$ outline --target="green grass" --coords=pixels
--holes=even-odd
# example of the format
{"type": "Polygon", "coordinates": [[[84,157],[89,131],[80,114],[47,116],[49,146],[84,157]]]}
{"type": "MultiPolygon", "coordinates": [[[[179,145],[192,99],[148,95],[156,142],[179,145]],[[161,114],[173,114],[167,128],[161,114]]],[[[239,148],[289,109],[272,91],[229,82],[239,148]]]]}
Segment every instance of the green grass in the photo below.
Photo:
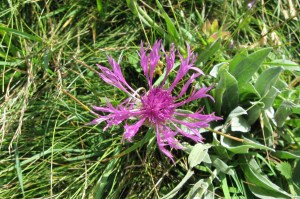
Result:
{"type": "Polygon", "coordinates": [[[299,61],[300,54],[299,5],[297,1],[280,2],[266,1],[264,5],[258,0],[253,8],[247,10],[247,3],[242,1],[121,1],[111,2],[99,0],[67,0],[63,1],[3,0],[0,4],[0,86],[1,92],[0,105],[0,198],[157,198],[161,197],[190,198],[197,196],[204,198],[234,198],[275,197],[292,198],[300,195],[299,163],[300,153],[299,61]],[[104,83],[97,74],[97,63],[108,66],[107,54],[118,60],[122,56],[121,66],[126,79],[135,89],[146,85],[139,63],[138,51],[141,40],[151,44],[162,37],[166,50],[172,42],[182,53],[186,53],[186,42],[198,54],[197,65],[208,75],[200,79],[199,85],[216,85],[212,93],[216,103],[204,100],[185,107],[189,110],[195,110],[205,105],[205,112],[214,112],[223,117],[223,121],[211,125],[212,130],[203,132],[207,148],[184,139],[187,151],[171,151],[175,156],[176,166],[159,151],[151,129],[143,127],[132,143],[122,143],[123,125],[115,126],[103,132],[105,124],[87,125],[95,117],[90,111],[92,105],[106,105],[105,96],[115,105],[125,99],[126,94],[104,83]],[[244,143],[237,142],[234,138],[243,139],[244,143]],[[251,66],[258,69],[251,73],[251,66]],[[242,132],[248,126],[251,130],[242,132]],[[234,108],[236,116],[231,115],[234,108]]]}

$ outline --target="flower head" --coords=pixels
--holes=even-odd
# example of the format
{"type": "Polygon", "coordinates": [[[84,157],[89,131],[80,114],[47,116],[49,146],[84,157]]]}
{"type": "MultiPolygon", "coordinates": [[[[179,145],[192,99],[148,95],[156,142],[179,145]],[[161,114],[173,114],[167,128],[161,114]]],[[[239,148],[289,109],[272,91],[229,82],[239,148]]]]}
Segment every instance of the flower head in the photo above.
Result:
{"type": "Polygon", "coordinates": [[[109,64],[111,65],[112,69],[98,65],[101,71],[99,75],[103,81],[116,87],[122,90],[128,94],[128,98],[115,108],[107,99],[107,107],[101,107],[93,106],[94,110],[109,113],[105,115],[95,114],[99,117],[92,121],[91,124],[97,124],[105,121],[107,124],[104,130],[113,125],[119,125],[121,122],[126,121],[124,128],[125,128],[123,139],[131,142],[133,137],[136,135],[142,125],[146,125],[155,129],[157,141],[160,150],[173,161],[173,155],[166,148],[166,146],[177,149],[182,149],[184,148],[176,137],[178,134],[191,139],[197,142],[202,142],[203,139],[199,131],[200,128],[208,127],[210,121],[222,119],[214,115],[213,113],[208,115],[202,114],[202,109],[194,113],[178,109],[182,106],[188,103],[199,99],[208,97],[214,99],[207,93],[212,87],[205,87],[198,89],[193,89],[189,97],[184,97],[188,89],[191,85],[203,72],[194,65],[196,57],[187,44],[187,57],[185,58],[178,52],[180,63],[178,71],[175,78],[168,88],[166,88],[166,82],[169,74],[173,69],[175,61],[175,51],[173,43],[170,49],[167,53],[161,45],[161,40],[157,40],[150,51],[149,46],[146,50],[141,42],[140,53],[140,63],[147,81],[149,89],[142,94],[132,88],[126,81],[121,71],[119,64],[112,58],[108,57],[109,64]],[[164,56],[166,66],[163,79],[159,86],[154,86],[153,81],[155,70],[162,56],[164,56]],[[183,86],[179,94],[175,97],[172,91],[191,69],[193,72],[189,79],[183,86]],[[134,120],[129,125],[127,120],[134,120]]]}

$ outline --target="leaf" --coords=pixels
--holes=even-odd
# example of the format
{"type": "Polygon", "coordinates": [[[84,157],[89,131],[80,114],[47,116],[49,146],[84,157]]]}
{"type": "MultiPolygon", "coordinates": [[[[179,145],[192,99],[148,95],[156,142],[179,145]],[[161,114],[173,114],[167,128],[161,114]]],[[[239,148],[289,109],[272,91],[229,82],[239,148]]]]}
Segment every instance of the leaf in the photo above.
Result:
{"type": "Polygon", "coordinates": [[[235,63],[233,64],[230,63],[229,68],[230,73],[235,77],[238,82],[239,88],[243,87],[251,78],[255,72],[259,69],[264,60],[268,55],[272,48],[265,48],[260,50],[259,50],[243,58],[239,57],[237,61],[236,60],[230,61],[235,63]]]}
{"type": "Polygon", "coordinates": [[[287,118],[292,112],[292,108],[296,106],[291,102],[289,101],[284,100],[278,108],[275,114],[275,120],[277,124],[278,127],[283,127],[283,125],[287,118]]]}
{"type": "Polygon", "coordinates": [[[18,147],[14,147],[16,148],[15,151],[15,167],[17,172],[17,176],[19,181],[20,186],[23,196],[25,197],[24,187],[23,178],[21,166],[19,159],[19,154],[18,147]]]}
{"type": "MultiPolygon", "coordinates": [[[[96,183],[93,189],[93,194],[94,198],[102,198],[103,194],[104,194],[107,187],[112,183],[109,179],[109,178],[114,172],[116,168],[115,164],[116,165],[119,159],[120,158],[116,158],[112,160],[108,164],[105,169],[96,183]]],[[[119,153],[121,148],[122,147],[117,147],[114,153],[114,155],[115,155],[119,153]]]]}
{"type": "Polygon", "coordinates": [[[98,13],[101,15],[103,11],[103,7],[102,0],[96,0],[98,13]]]}
{"type": "Polygon", "coordinates": [[[175,26],[170,18],[163,8],[159,1],[157,0],[156,1],[156,3],[159,9],[160,10],[165,21],[167,26],[167,30],[169,34],[173,38],[173,42],[174,40],[178,42],[179,40],[179,35],[177,31],[175,26]]]}
{"type": "Polygon", "coordinates": [[[276,88],[272,86],[266,95],[262,98],[261,102],[265,103],[264,104],[264,105],[263,109],[266,110],[270,108],[272,106],[275,99],[280,92],[281,91],[276,88]]]}
{"type": "Polygon", "coordinates": [[[220,70],[221,72],[220,68],[223,67],[228,68],[228,63],[226,62],[222,62],[224,63],[221,63],[214,65],[212,69],[209,73],[209,75],[215,78],[217,78],[217,77],[219,73],[220,70]]]}
{"type": "Polygon", "coordinates": [[[246,59],[248,55],[248,52],[244,49],[242,49],[240,53],[236,54],[232,60],[231,60],[229,64],[230,70],[228,71],[232,74],[233,71],[236,70],[236,69],[242,60],[246,59]]]}
{"type": "Polygon", "coordinates": [[[256,142],[247,138],[243,136],[242,137],[246,142],[244,143],[238,142],[231,139],[225,137],[221,137],[221,145],[223,146],[230,151],[236,154],[244,154],[249,152],[249,149],[262,149],[267,150],[274,151],[273,149],[256,142]]]}
{"type": "Polygon", "coordinates": [[[209,199],[211,198],[213,199],[214,197],[214,192],[213,185],[212,181],[216,178],[217,174],[217,170],[214,170],[211,174],[209,178],[205,179],[201,179],[196,183],[194,185],[190,190],[188,194],[187,199],[205,198],[209,199]]]}
{"type": "Polygon", "coordinates": [[[282,72],[283,68],[279,67],[272,67],[274,68],[270,68],[262,72],[264,73],[260,74],[255,84],[255,87],[258,92],[261,95],[259,96],[264,96],[271,87],[273,85],[274,85],[277,80],[280,73],[282,72]]]}
{"type": "Polygon", "coordinates": [[[241,163],[240,165],[244,173],[246,179],[249,185],[249,187],[253,194],[256,195],[265,196],[261,198],[264,198],[268,196],[272,196],[276,198],[287,198],[291,197],[291,195],[282,189],[267,178],[267,176],[261,174],[261,170],[260,167],[255,160],[249,156],[242,156],[241,158],[240,156],[241,163]]]}
{"type": "Polygon", "coordinates": [[[265,106],[263,102],[258,101],[256,102],[250,102],[252,105],[250,109],[249,107],[247,114],[248,112],[248,118],[247,116],[248,124],[251,125],[258,119],[261,112],[264,107],[265,106]]]}
{"type": "Polygon", "coordinates": [[[300,184],[300,174],[299,176],[300,170],[300,161],[298,161],[296,166],[295,167],[293,171],[293,175],[292,178],[296,185],[297,183],[298,187],[300,184]]]}
{"type": "Polygon", "coordinates": [[[230,111],[237,107],[239,101],[238,88],[238,83],[236,79],[226,70],[221,68],[221,71],[219,72],[220,78],[220,80],[216,88],[215,94],[216,106],[216,110],[219,115],[221,112],[225,114],[229,114],[230,111]]]}
{"type": "Polygon", "coordinates": [[[246,120],[242,117],[236,117],[232,119],[231,122],[231,131],[245,132],[249,132],[250,130],[250,126],[247,121],[248,120],[246,120]]]}
{"type": "Polygon", "coordinates": [[[211,146],[198,143],[193,148],[188,158],[188,162],[191,169],[192,168],[199,164],[204,160],[205,156],[207,156],[208,150],[211,146]]]}
{"type": "Polygon", "coordinates": [[[34,36],[30,34],[23,32],[13,29],[5,27],[1,25],[0,26],[0,30],[3,30],[10,33],[17,35],[26,39],[28,39],[39,42],[42,42],[42,38],[38,37],[39,36],[34,36]]]}
{"type": "Polygon", "coordinates": [[[225,162],[218,158],[211,158],[213,159],[212,163],[214,167],[216,167],[217,170],[229,175],[233,176],[234,175],[234,171],[229,167],[231,166],[228,166],[225,162]]]}
{"type": "Polygon", "coordinates": [[[240,88],[239,92],[240,100],[241,102],[245,101],[252,100],[252,101],[256,99],[259,100],[261,97],[257,90],[256,89],[252,84],[248,82],[249,83],[247,83],[241,88],[240,88]]]}
{"type": "Polygon", "coordinates": [[[218,21],[217,19],[214,19],[212,23],[210,32],[213,33],[217,32],[219,30],[219,26],[218,21]]]}
{"type": "Polygon", "coordinates": [[[135,1],[137,0],[126,0],[127,5],[130,9],[133,14],[138,15],[138,12],[136,6],[136,2],[135,1]]]}
{"type": "Polygon", "coordinates": [[[277,150],[277,151],[272,153],[272,155],[281,159],[300,159],[300,150],[292,151],[294,152],[285,151],[281,151],[277,150]]]}
{"type": "Polygon", "coordinates": [[[268,64],[271,65],[280,66],[284,68],[284,70],[295,71],[296,71],[300,72],[300,68],[299,64],[298,64],[295,62],[289,60],[281,59],[277,59],[279,60],[274,60],[268,64]]]}
{"type": "Polygon", "coordinates": [[[181,188],[188,180],[194,173],[193,171],[189,170],[188,170],[187,174],[185,176],[177,186],[166,195],[161,198],[162,199],[166,199],[174,197],[181,188]]]}
{"type": "Polygon", "coordinates": [[[221,40],[216,40],[216,41],[209,45],[209,46],[202,50],[196,49],[198,50],[194,50],[197,51],[199,55],[198,54],[198,59],[196,61],[195,65],[199,65],[201,63],[206,63],[208,59],[212,57],[220,48],[221,50],[221,40]]]}
{"type": "Polygon", "coordinates": [[[228,122],[232,119],[242,115],[247,115],[247,111],[241,107],[239,106],[237,107],[233,110],[232,110],[227,118],[226,122],[228,122]]]}
{"type": "Polygon", "coordinates": [[[291,179],[292,175],[293,171],[292,173],[292,168],[290,164],[287,162],[281,162],[280,164],[276,165],[276,168],[279,172],[280,170],[281,175],[282,175],[287,179],[291,179]]]}

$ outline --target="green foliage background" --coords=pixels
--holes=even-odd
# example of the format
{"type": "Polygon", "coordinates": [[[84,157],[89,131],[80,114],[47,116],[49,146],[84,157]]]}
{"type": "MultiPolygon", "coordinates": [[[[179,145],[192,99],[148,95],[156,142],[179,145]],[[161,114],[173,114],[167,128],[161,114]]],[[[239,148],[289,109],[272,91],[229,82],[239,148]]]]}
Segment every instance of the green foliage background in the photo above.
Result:
{"type": "Polygon", "coordinates": [[[299,104],[300,94],[299,84],[300,30],[299,2],[295,0],[285,1],[175,1],[165,0],[141,1],[65,0],[61,1],[51,0],[1,0],[0,5],[0,68],[1,72],[0,125],[0,198],[280,198],[293,198],[300,195],[300,149],[300,108],[299,104]],[[211,124],[211,128],[203,129],[206,144],[197,144],[182,138],[186,146],[186,151],[172,151],[176,159],[176,166],[158,151],[151,129],[143,128],[132,143],[122,144],[123,126],[116,126],[103,133],[104,124],[92,126],[86,125],[95,117],[90,111],[92,105],[105,105],[105,96],[115,106],[126,97],[124,93],[106,84],[98,77],[96,63],[108,66],[106,54],[118,59],[122,58],[121,66],[126,79],[135,89],[147,85],[139,65],[138,51],[141,40],[150,44],[161,38],[167,50],[171,42],[175,44],[182,54],[186,54],[186,42],[198,55],[197,64],[207,75],[199,80],[195,86],[216,85],[211,93],[216,103],[205,100],[186,106],[186,110],[196,110],[203,106],[206,113],[214,112],[223,117],[223,121],[211,124]]]}

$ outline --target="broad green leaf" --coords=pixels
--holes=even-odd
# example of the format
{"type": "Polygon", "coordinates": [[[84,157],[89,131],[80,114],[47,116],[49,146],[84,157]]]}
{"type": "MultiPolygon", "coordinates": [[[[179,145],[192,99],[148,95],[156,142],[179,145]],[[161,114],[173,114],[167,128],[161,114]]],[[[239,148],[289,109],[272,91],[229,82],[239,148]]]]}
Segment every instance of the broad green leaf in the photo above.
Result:
{"type": "Polygon", "coordinates": [[[272,48],[266,48],[257,51],[253,53],[242,59],[240,57],[238,61],[233,60],[235,65],[231,64],[229,66],[229,70],[231,74],[235,77],[238,82],[239,88],[243,87],[251,78],[255,72],[259,69],[264,60],[268,55],[272,48]]]}
{"type": "Polygon", "coordinates": [[[256,142],[247,138],[242,136],[242,137],[246,142],[244,143],[238,142],[231,139],[225,137],[221,137],[221,145],[225,147],[228,150],[236,154],[244,154],[249,152],[249,149],[259,149],[275,151],[273,149],[256,142]]]}
{"type": "Polygon", "coordinates": [[[251,125],[258,119],[261,112],[264,107],[264,103],[259,101],[257,102],[249,102],[253,105],[248,109],[248,114],[247,121],[248,119],[248,124],[251,125]]]}
{"type": "Polygon", "coordinates": [[[287,162],[283,162],[279,163],[277,166],[276,164],[276,169],[287,179],[291,179],[293,171],[292,172],[292,168],[291,165],[287,162]]]}
{"type": "Polygon", "coordinates": [[[277,151],[272,153],[272,155],[273,155],[281,159],[300,159],[300,150],[293,151],[291,152],[285,151],[281,151],[277,150],[277,151]]]}
{"type": "Polygon", "coordinates": [[[204,159],[208,152],[208,150],[210,147],[209,145],[205,145],[200,143],[197,143],[193,148],[188,158],[188,162],[191,169],[192,168],[201,163],[204,159]]]}
{"type": "Polygon", "coordinates": [[[247,115],[247,114],[246,110],[239,106],[237,107],[233,110],[231,111],[227,118],[226,122],[228,122],[232,119],[242,115],[247,115]]]}
{"type": "Polygon", "coordinates": [[[251,146],[256,149],[267,150],[274,151],[274,149],[261,144],[253,140],[243,136],[242,137],[247,143],[247,145],[251,146]]]}
{"type": "Polygon", "coordinates": [[[190,190],[189,194],[187,198],[189,199],[200,198],[203,196],[204,192],[206,192],[209,186],[209,184],[203,179],[199,180],[197,183],[196,182],[190,190]]]}
{"type": "Polygon", "coordinates": [[[261,102],[265,103],[264,104],[264,108],[263,108],[264,110],[269,109],[272,105],[275,99],[280,92],[281,91],[276,88],[277,87],[272,86],[268,91],[265,96],[262,97],[261,102]]]}
{"type": "Polygon", "coordinates": [[[243,60],[247,58],[248,54],[249,53],[245,50],[247,49],[242,49],[240,53],[236,54],[232,60],[230,61],[229,66],[229,71],[232,75],[233,70],[234,72],[238,66],[241,62],[243,60]]]}
{"type": "Polygon", "coordinates": [[[238,88],[238,83],[236,79],[226,70],[224,69],[219,72],[220,80],[217,86],[215,91],[216,109],[217,113],[221,114],[221,110],[224,114],[229,114],[230,111],[237,107],[239,101],[238,88]]]}
{"type": "Polygon", "coordinates": [[[161,198],[162,199],[166,199],[173,198],[182,187],[194,173],[192,170],[188,170],[187,174],[185,176],[177,186],[166,195],[161,198]]]}
{"type": "Polygon", "coordinates": [[[223,62],[223,63],[216,64],[209,73],[210,76],[217,78],[217,77],[219,73],[219,71],[221,71],[220,67],[221,69],[221,67],[224,68],[228,69],[228,64],[227,62],[223,62]]]}
{"type": "Polygon", "coordinates": [[[260,167],[255,160],[249,156],[241,156],[240,159],[241,160],[241,164],[240,165],[243,171],[247,181],[249,183],[249,187],[253,194],[257,194],[266,196],[270,196],[271,195],[276,198],[288,198],[292,196],[271,181],[266,176],[261,173],[261,171],[260,167]]]}
{"type": "Polygon", "coordinates": [[[283,68],[279,67],[273,67],[266,70],[261,74],[259,76],[255,84],[255,87],[259,94],[263,97],[267,92],[270,88],[270,87],[274,85],[277,80],[280,73],[282,72],[283,68]]]}
{"type": "Polygon", "coordinates": [[[292,108],[295,107],[295,104],[291,103],[293,102],[287,101],[283,101],[279,107],[278,108],[275,114],[275,120],[277,124],[278,127],[282,127],[287,118],[292,112],[292,108]]]}
{"type": "Polygon", "coordinates": [[[254,86],[250,83],[249,82],[247,83],[241,88],[240,88],[239,92],[240,100],[241,102],[245,101],[257,99],[257,100],[261,98],[260,94],[258,92],[254,86]]]}
{"type": "Polygon", "coordinates": [[[300,72],[300,67],[298,63],[297,65],[297,63],[290,60],[280,59],[276,60],[274,60],[267,64],[270,64],[268,65],[280,66],[284,68],[284,70],[295,71],[296,71],[300,72]]]}
{"type": "MultiPolygon", "coordinates": [[[[261,125],[263,125],[262,132],[262,133],[264,137],[264,142],[266,146],[270,146],[270,147],[274,145],[273,126],[271,124],[271,120],[272,122],[273,115],[272,111],[266,110],[265,110],[261,112],[262,120],[260,120],[261,125]]],[[[271,110],[273,109],[271,108],[270,108],[271,110]]]]}
{"type": "Polygon", "coordinates": [[[250,126],[247,121],[247,120],[240,116],[238,117],[236,117],[232,119],[230,123],[231,123],[231,131],[245,132],[249,132],[251,127],[250,126]]]}
{"type": "Polygon", "coordinates": [[[212,158],[212,164],[215,168],[216,167],[217,170],[229,175],[234,175],[234,171],[229,167],[231,166],[228,166],[225,162],[218,158],[212,158]]]}
{"type": "Polygon", "coordinates": [[[290,198],[290,197],[280,194],[276,193],[278,192],[273,191],[263,188],[259,187],[254,184],[249,184],[249,188],[253,195],[254,194],[257,198],[266,199],[286,199],[290,198]]]}

